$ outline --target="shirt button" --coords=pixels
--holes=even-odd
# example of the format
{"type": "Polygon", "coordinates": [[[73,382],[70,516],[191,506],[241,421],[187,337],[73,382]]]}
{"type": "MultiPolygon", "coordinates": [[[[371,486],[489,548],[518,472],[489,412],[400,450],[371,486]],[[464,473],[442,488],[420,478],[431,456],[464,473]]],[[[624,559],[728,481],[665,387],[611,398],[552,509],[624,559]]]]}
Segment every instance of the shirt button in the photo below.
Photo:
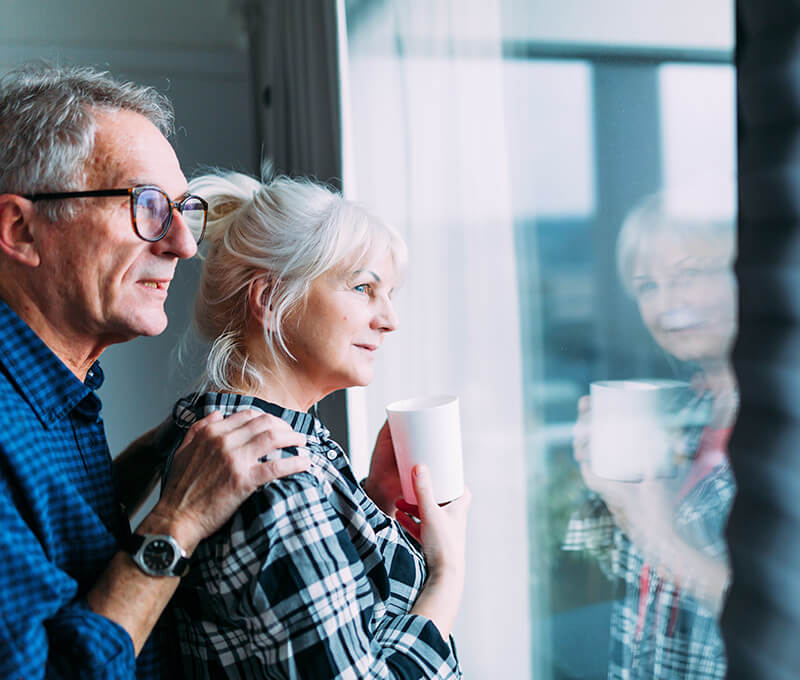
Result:
{"type": "Polygon", "coordinates": [[[337,456],[337,452],[332,449],[328,451],[326,455],[329,460],[335,460],[337,456]]]}

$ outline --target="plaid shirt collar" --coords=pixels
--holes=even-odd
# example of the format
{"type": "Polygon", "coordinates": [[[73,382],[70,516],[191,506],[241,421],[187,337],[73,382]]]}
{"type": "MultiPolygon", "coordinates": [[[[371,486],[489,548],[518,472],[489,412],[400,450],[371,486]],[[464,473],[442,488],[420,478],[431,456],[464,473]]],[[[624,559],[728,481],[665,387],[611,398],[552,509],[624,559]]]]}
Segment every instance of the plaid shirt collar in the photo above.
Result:
{"type": "Polygon", "coordinates": [[[4,300],[0,299],[0,355],[8,368],[9,376],[44,426],[48,428],[76,408],[86,415],[98,415],[101,407],[100,399],[93,393],[102,385],[104,378],[99,362],[95,362],[89,371],[85,382],[81,382],[53,352],[7,304],[4,300]]]}
{"type": "Polygon", "coordinates": [[[194,422],[215,411],[222,411],[226,417],[237,411],[253,408],[283,419],[297,432],[324,442],[330,438],[330,432],[317,417],[308,412],[297,411],[271,403],[257,397],[238,394],[214,392],[206,392],[201,394],[191,394],[177,401],[173,410],[173,422],[181,429],[188,430],[194,422]]]}

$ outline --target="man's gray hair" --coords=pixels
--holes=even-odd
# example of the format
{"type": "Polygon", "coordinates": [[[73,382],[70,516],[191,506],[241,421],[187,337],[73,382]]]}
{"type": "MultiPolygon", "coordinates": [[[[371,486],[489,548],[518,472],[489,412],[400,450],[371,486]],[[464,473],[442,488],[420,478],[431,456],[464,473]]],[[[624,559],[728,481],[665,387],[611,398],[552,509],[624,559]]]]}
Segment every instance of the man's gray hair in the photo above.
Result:
{"type": "MultiPolygon", "coordinates": [[[[171,133],[173,125],[173,109],[168,99],[153,88],[116,80],[110,74],[87,67],[62,67],[41,63],[30,63],[10,70],[0,77],[0,193],[26,194],[81,189],[85,181],[85,164],[93,149],[95,134],[95,112],[129,110],[148,118],[166,137],[171,133]]],[[[40,204],[40,211],[51,221],[67,219],[74,215],[75,201],[47,201],[40,204]]]]}

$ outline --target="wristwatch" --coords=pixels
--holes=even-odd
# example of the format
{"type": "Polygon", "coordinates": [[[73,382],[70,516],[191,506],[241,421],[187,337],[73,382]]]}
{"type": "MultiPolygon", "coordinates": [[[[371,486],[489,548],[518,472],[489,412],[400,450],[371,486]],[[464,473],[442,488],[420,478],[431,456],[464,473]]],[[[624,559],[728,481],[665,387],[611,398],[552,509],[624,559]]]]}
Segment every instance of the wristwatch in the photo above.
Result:
{"type": "Polygon", "coordinates": [[[130,554],[133,561],[145,574],[152,576],[185,576],[189,569],[189,560],[185,551],[172,536],[159,534],[134,534],[123,544],[123,549],[130,554]]]}

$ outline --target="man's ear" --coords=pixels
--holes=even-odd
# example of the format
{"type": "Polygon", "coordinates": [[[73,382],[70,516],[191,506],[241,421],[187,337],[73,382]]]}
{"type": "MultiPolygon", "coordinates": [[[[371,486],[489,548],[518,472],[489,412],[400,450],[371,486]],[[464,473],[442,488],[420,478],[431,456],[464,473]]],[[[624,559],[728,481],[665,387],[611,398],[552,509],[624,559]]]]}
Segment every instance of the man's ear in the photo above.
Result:
{"type": "Polygon", "coordinates": [[[271,276],[263,276],[251,281],[248,288],[248,307],[251,315],[263,328],[266,318],[268,321],[271,309],[268,306],[268,301],[272,288],[273,282],[271,276]]]}
{"type": "Polygon", "coordinates": [[[27,199],[14,194],[0,194],[0,251],[12,260],[31,267],[36,267],[41,263],[37,245],[34,236],[34,230],[31,223],[35,213],[32,203],[27,199]]]}

